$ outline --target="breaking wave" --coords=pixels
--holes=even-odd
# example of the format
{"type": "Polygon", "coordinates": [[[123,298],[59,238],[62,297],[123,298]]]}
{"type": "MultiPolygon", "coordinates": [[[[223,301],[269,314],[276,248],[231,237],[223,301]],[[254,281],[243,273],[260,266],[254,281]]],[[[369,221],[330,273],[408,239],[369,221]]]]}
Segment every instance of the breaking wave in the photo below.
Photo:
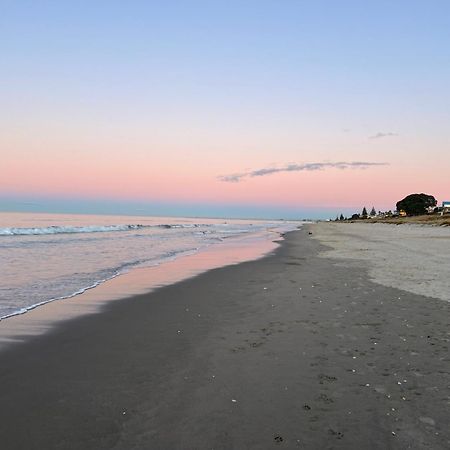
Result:
{"type": "Polygon", "coordinates": [[[5,228],[0,228],[0,236],[12,236],[35,235],[71,234],[80,233],[116,232],[121,231],[126,231],[137,230],[145,228],[163,228],[167,229],[174,228],[194,228],[200,226],[204,226],[206,225],[190,224],[183,225],[183,224],[170,225],[166,224],[154,225],[128,224],[124,224],[122,225],[110,225],[100,226],[96,225],[86,226],[54,226],[30,228],[17,228],[13,227],[5,228]]]}

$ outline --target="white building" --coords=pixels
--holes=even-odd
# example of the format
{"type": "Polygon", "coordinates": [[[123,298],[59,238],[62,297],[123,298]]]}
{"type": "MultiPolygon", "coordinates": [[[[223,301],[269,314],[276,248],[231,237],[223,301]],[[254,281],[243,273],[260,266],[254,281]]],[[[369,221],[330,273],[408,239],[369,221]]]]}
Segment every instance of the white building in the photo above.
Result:
{"type": "Polygon", "coordinates": [[[442,206],[442,214],[450,213],[450,201],[443,201],[442,206]]]}

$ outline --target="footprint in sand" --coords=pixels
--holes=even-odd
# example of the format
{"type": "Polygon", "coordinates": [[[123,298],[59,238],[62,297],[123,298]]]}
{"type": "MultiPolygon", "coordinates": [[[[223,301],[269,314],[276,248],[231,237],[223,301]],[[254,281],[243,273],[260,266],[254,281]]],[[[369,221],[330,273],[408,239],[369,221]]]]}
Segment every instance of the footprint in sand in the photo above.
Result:
{"type": "Polygon", "coordinates": [[[326,404],[330,404],[334,403],[334,400],[326,395],[327,394],[320,394],[317,398],[317,400],[322,402],[326,404]]]}
{"type": "Polygon", "coordinates": [[[334,382],[338,379],[336,377],[327,375],[325,374],[319,374],[318,376],[320,385],[321,384],[324,384],[325,382],[329,383],[334,382]]]}
{"type": "Polygon", "coordinates": [[[329,434],[336,437],[338,439],[342,439],[344,437],[343,433],[336,431],[330,428],[328,431],[329,434]]]}

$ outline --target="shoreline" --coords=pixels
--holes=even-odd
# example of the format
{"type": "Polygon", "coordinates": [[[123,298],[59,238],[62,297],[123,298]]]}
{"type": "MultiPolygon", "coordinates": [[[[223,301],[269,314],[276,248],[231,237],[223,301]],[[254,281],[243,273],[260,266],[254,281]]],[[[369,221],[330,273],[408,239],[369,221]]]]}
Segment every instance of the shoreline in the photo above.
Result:
{"type": "Polygon", "coordinates": [[[135,267],[127,272],[121,273],[66,297],[47,300],[29,307],[23,312],[14,313],[0,319],[0,350],[15,342],[20,342],[37,335],[44,333],[67,320],[71,320],[84,315],[99,313],[109,302],[121,300],[138,295],[151,293],[156,289],[196,276],[206,271],[250,260],[256,260],[265,256],[276,249],[285,234],[290,232],[271,230],[273,237],[260,239],[256,234],[250,241],[246,235],[215,245],[211,245],[195,252],[182,255],[148,267],[135,267]]]}
{"type": "Polygon", "coordinates": [[[449,304],[371,282],[364,267],[344,266],[320,255],[327,247],[308,235],[308,226],[288,234],[275,251],[263,258],[212,270],[155,291],[108,304],[100,313],[77,318],[1,353],[0,376],[0,440],[7,450],[44,448],[61,450],[204,449],[340,448],[345,449],[446,449],[450,442],[448,426],[448,322],[449,304]]]}

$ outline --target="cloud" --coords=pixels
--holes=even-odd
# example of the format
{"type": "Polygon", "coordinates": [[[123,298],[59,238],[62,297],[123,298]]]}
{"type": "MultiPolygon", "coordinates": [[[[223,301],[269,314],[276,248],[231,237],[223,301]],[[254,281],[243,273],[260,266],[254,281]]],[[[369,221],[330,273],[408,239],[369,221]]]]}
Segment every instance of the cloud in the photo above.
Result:
{"type": "Polygon", "coordinates": [[[218,178],[220,181],[231,182],[239,182],[244,177],[248,175],[244,173],[238,173],[236,174],[227,175],[223,176],[219,176],[218,178]]]}
{"type": "Polygon", "coordinates": [[[281,167],[271,167],[259,169],[247,172],[236,173],[217,177],[220,181],[236,183],[241,181],[245,178],[259,177],[269,175],[276,173],[285,172],[314,171],[329,169],[338,169],[342,170],[351,169],[357,169],[361,170],[376,166],[385,166],[389,163],[381,162],[382,163],[372,162],[355,161],[351,162],[318,162],[299,164],[292,163],[281,167]]]}
{"type": "Polygon", "coordinates": [[[369,139],[379,139],[387,137],[394,137],[399,135],[397,133],[389,132],[379,132],[374,135],[370,136],[369,135],[369,139]]]}

